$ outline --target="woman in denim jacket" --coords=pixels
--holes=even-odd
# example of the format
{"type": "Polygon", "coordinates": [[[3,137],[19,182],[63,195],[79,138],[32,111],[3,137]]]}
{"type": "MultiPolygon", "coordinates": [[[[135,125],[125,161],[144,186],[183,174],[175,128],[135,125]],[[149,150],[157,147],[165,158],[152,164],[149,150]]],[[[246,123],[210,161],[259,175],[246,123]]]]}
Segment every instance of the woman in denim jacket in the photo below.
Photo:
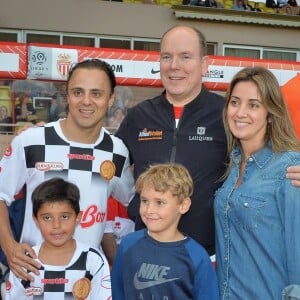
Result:
{"type": "Polygon", "coordinates": [[[300,145],[297,139],[278,83],[274,75],[269,71],[261,67],[244,68],[236,74],[231,83],[225,97],[226,101],[223,116],[228,143],[229,163],[224,179],[226,179],[223,185],[216,193],[215,204],[217,269],[221,298],[230,300],[241,299],[269,300],[276,299],[300,299],[299,287],[300,283],[300,189],[293,186],[286,177],[286,168],[292,165],[300,165],[300,145]]]}

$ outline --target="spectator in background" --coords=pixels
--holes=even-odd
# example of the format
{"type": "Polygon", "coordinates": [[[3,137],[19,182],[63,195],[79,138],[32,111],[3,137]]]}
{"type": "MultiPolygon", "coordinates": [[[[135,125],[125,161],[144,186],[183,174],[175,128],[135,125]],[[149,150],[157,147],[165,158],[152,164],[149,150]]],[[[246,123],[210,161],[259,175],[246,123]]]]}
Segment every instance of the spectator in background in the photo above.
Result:
{"type": "Polygon", "coordinates": [[[277,6],[278,8],[282,8],[286,6],[288,4],[288,0],[277,0],[277,6]]]}
{"type": "Polygon", "coordinates": [[[57,93],[52,96],[52,97],[50,105],[48,112],[49,120],[50,122],[55,121],[56,121],[61,118],[65,118],[67,114],[67,100],[65,99],[61,99],[59,102],[57,98],[57,93]]]}
{"type": "Polygon", "coordinates": [[[189,5],[196,6],[205,6],[205,0],[190,0],[189,5]]]}
{"type": "Polygon", "coordinates": [[[57,103],[61,103],[64,102],[62,101],[67,99],[66,85],[65,83],[61,83],[59,86],[59,90],[55,93],[57,101],[59,102],[57,103]]]}
{"type": "MultiPolygon", "coordinates": [[[[9,115],[8,117],[8,110],[6,106],[0,106],[0,123],[7,124],[12,124],[12,119],[9,115]]],[[[11,126],[7,126],[1,125],[0,128],[0,133],[11,133],[13,130],[11,126]]]]}
{"type": "Polygon", "coordinates": [[[17,97],[18,102],[15,107],[15,112],[16,122],[20,122],[18,121],[25,122],[30,122],[35,123],[35,122],[37,119],[36,112],[33,106],[32,101],[32,100],[27,93],[22,93],[19,97],[18,99],[17,97]]]}
{"type": "Polygon", "coordinates": [[[218,6],[217,1],[215,0],[205,0],[205,6],[208,7],[213,7],[217,8],[218,6]]]}
{"type": "Polygon", "coordinates": [[[248,0],[243,0],[243,4],[244,10],[248,11],[252,11],[253,7],[248,3],[248,0]]]}
{"type": "Polygon", "coordinates": [[[253,8],[251,8],[251,11],[257,12],[261,12],[261,9],[259,7],[259,3],[257,2],[256,1],[253,8]]]}
{"type": "Polygon", "coordinates": [[[107,122],[107,126],[110,130],[114,131],[118,129],[119,126],[123,120],[125,116],[124,110],[122,108],[118,107],[116,107],[111,115],[108,119],[107,122]]]}
{"type": "Polygon", "coordinates": [[[245,10],[244,5],[244,4],[243,0],[235,0],[235,2],[232,8],[232,9],[237,10],[245,11],[243,10],[245,10]]]}
{"type": "Polygon", "coordinates": [[[224,7],[221,3],[216,0],[205,0],[205,6],[208,7],[220,8],[224,7]]]}
{"type": "Polygon", "coordinates": [[[51,103],[50,101],[50,106],[48,110],[48,118],[49,122],[56,121],[59,119],[57,111],[58,107],[58,105],[57,100],[55,96],[52,96],[51,103]]]}
{"type": "Polygon", "coordinates": [[[288,0],[287,5],[285,8],[287,14],[295,15],[299,15],[300,13],[300,7],[298,5],[297,0],[288,0]]]}
{"type": "Polygon", "coordinates": [[[266,0],[266,7],[276,9],[277,5],[276,1],[274,0],[266,0]]]}

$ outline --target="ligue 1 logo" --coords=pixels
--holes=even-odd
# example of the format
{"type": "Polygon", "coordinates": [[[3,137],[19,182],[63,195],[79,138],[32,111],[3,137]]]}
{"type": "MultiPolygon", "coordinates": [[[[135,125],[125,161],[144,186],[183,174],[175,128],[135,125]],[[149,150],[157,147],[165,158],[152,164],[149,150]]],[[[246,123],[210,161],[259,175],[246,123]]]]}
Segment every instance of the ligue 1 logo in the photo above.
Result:
{"type": "Polygon", "coordinates": [[[32,60],[33,64],[35,64],[39,66],[43,65],[46,62],[47,58],[45,53],[41,51],[36,51],[31,54],[31,62],[32,60]]]}
{"type": "Polygon", "coordinates": [[[71,62],[72,64],[71,57],[69,54],[64,53],[59,55],[58,54],[57,63],[57,69],[59,73],[62,77],[64,79],[66,79],[68,73],[71,67],[71,62]]]}
{"type": "Polygon", "coordinates": [[[46,52],[41,51],[37,50],[39,51],[33,51],[30,55],[29,68],[29,72],[33,78],[43,77],[46,72],[47,74],[48,69],[47,60],[47,56],[46,52]]]}

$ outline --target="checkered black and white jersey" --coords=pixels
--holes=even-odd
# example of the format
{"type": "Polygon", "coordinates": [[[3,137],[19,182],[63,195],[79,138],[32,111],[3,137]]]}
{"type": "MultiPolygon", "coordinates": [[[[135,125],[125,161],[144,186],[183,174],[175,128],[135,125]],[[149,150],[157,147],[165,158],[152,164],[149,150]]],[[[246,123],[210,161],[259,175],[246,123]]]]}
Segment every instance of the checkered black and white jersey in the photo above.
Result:
{"type": "Polygon", "coordinates": [[[26,242],[32,245],[40,244],[42,240],[41,235],[32,218],[32,210],[31,195],[34,188],[43,181],[58,176],[77,184],[80,190],[80,208],[83,213],[80,225],[76,229],[74,238],[79,241],[99,249],[105,225],[108,198],[111,194],[126,206],[134,194],[134,182],[130,168],[128,150],[120,139],[116,138],[103,128],[98,139],[95,144],[82,144],[69,141],[63,134],[59,121],[40,127],[30,128],[15,137],[0,163],[0,199],[4,199],[8,205],[14,200],[14,195],[27,183],[26,206],[21,237],[21,242],[26,242]],[[115,166],[115,173],[111,180],[104,179],[100,173],[100,166],[103,161],[113,162],[115,166]]]}
{"type": "MultiPolygon", "coordinates": [[[[31,274],[34,278],[33,282],[26,281],[18,279],[12,272],[10,272],[6,290],[6,295],[5,299],[10,300],[67,300],[76,299],[72,293],[74,284],[80,279],[85,278],[89,280],[91,290],[86,300],[111,300],[111,287],[109,266],[104,256],[99,251],[84,244],[77,243],[75,253],[67,266],[59,266],[45,265],[39,261],[42,265],[39,276],[32,273],[31,274]]],[[[40,245],[33,248],[37,253],[39,253],[40,245]]]]}

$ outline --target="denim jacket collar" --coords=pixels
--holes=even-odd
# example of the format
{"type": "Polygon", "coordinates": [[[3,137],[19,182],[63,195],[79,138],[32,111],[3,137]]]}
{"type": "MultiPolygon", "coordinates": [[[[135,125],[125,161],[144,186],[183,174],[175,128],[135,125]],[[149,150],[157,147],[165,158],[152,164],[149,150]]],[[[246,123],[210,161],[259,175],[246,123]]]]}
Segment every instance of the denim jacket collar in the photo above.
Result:
{"type": "MultiPolygon", "coordinates": [[[[251,155],[251,156],[247,159],[255,162],[259,168],[263,168],[265,165],[271,158],[273,154],[272,149],[272,145],[271,141],[268,141],[266,145],[255,153],[251,155]]],[[[236,147],[232,152],[232,160],[235,165],[240,165],[242,158],[242,153],[240,147],[236,147]]]]}

